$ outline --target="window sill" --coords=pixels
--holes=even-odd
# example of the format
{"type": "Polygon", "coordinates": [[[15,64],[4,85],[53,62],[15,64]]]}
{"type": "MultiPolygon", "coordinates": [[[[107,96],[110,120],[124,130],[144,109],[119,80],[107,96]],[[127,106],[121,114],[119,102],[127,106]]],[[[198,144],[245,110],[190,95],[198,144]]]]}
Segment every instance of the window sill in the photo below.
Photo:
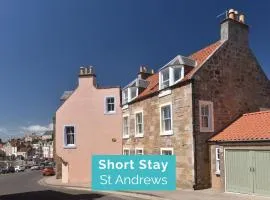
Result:
{"type": "Polygon", "coordinates": [[[125,136],[125,135],[121,138],[125,139],[129,139],[129,135],[125,136]]]}
{"type": "Polygon", "coordinates": [[[160,92],[158,96],[159,98],[162,97],[169,95],[172,93],[171,90],[172,89],[166,89],[168,90],[164,90],[160,92]]]}
{"type": "Polygon", "coordinates": [[[105,115],[111,115],[116,114],[116,111],[113,111],[109,112],[104,112],[105,115]]]}
{"type": "Polygon", "coordinates": [[[201,128],[200,126],[200,132],[214,132],[214,130],[209,128],[210,129],[205,128],[201,128]]]}
{"type": "Polygon", "coordinates": [[[220,176],[220,171],[217,171],[215,172],[216,176],[220,176]]]}
{"type": "Polygon", "coordinates": [[[122,109],[123,110],[128,109],[128,104],[127,104],[123,106],[122,109]]]}
{"type": "Polygon", "coordinates": [[[144,134],[135,134],[134,138],[135,137],[136,138],[140,138],[144,137],[144,134]]]}
{"type": "Polygon", "coordinates": [[[168,136],[173,135],[173,131],[167,131],[166,132],[162,132],[161,131],[160,136],[168,136]]]}
{"type": "Polygon", "coordinates": [[[66,149],[76,149],[77,148],[76,145],[67,145],[62,148],[66,149]]]}

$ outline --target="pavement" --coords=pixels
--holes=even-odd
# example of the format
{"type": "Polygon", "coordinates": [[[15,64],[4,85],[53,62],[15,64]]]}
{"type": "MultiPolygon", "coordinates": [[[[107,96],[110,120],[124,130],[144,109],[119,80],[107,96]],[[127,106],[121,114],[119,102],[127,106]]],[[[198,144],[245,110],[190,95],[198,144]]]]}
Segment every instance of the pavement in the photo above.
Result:
{"type": "MultiPolygon", "coordinates": [[[[265,197],[253,195],[240,194],[230,193],[226,193],[215,191],[211,189],[201,190],[184,190],[178,189],[174,191],[154,191],[146,192],[136,191],[132,192],[118,191],[105,191],[100,193],[109,194],[117,196],[124,196],[127,198],[129,197],[141,199],[166,200],[270,200],[270,197],[265,197]]],[[[40,180],[38,184],[62,188],[71,189],[82,191],[91,191],[90,185],[85,184],[75,185],[65,184],[61,183],[61,179],[56,179],[54,175],[50,177],[46,177],[40,180]]]]}
{"type": "Polygon", "coordinates": [[[0,174],[0,200],[140,200],[139,198],[110,194],[101,193],[83,190],[74,189],[70,188],[58,187],[52,187],[48,185],[42,185],[37,183],[43,178],[40,171],[32,171],[28,170],[24,172],[5,174],[0,174]]]}

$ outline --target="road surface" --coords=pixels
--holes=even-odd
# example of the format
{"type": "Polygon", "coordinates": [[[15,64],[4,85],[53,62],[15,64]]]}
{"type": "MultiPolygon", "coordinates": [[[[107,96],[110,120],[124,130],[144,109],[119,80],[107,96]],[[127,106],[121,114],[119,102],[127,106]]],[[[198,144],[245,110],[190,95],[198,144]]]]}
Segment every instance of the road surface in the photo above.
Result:
{"type": "Polygon", "coordinates": [[[50,187],[42,186],[37,183],[42,177],[40,171],[26,171],[24,172],[8,174],[0,174],[0,200],[138,200],[140,199],[123,196],[125,197],[120,197],[107,194],[97,193],[84,191],[55,188],[50,187]]]}

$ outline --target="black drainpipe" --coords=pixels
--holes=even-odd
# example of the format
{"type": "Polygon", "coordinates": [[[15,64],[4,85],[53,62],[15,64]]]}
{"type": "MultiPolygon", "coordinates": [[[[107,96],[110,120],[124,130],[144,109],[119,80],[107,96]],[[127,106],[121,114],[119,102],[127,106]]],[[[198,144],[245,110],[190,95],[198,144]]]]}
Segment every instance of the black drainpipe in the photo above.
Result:
{"type": "Polygon", "coordinates": [[[191,82],[192,86],[192,116],[193,132],[193,139],[194,149],[193,147],[194,153],[194,178],[195,184],[194,182],[193,189],[196,190],[197,188],[197,165],[196,148],[196,142],[195,125],[195,104],[194,91],[195,89],[194,84],[195,82],[193,78],[191,82]]]}

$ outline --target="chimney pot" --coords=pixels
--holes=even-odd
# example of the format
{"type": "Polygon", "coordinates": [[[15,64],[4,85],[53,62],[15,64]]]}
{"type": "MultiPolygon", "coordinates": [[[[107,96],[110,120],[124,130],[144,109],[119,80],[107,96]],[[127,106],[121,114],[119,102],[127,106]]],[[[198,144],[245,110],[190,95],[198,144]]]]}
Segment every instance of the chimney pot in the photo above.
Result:
{"type": "Polygon", "coordinates": [[[153,70],[152,68],[151,73],[154,74],[154,69],[153,70]]]}
{"type": "Polygon", "coordinates": [[[143,66],[140,66],[140,72],[143,72],[143,66]]]}
{"type": "Polygon", "coordinates": [[[229,15],[230,20],[231,19],[235,19],[235,14],[234,9],[230,9],[228,13],[229,15]]]}
{"type": "Polygon", "coordinates": [[[80,75],[83,75],[84,73],[84,67],[80,67],[80,75]]]}
{"type": "Polygon", "coordinates": [[[239,17],[239,22],[244,23],[245,23],[245,17],[242,13],[239,17]]]}
{"type": "Polygon", "coordinates": [[[145,72],[147,72],[147,68],[145,67],[143,67],[143,72],[147,73],[145,72]]]}

